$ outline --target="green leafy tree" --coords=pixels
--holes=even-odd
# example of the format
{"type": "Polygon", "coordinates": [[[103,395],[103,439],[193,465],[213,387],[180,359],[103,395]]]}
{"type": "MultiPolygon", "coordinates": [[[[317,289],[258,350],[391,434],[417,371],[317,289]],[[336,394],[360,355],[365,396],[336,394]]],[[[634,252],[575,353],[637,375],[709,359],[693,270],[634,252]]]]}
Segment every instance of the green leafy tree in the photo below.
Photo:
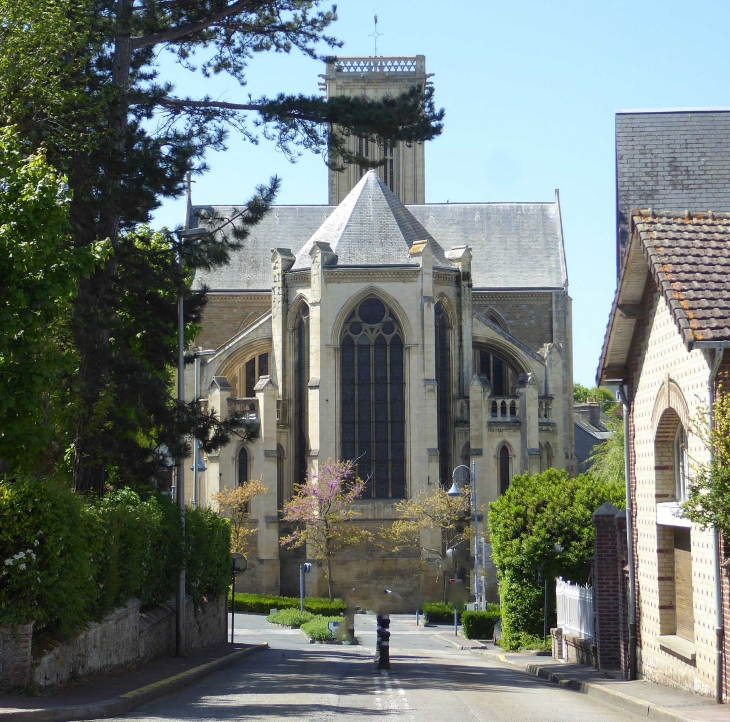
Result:
{"type": "Polygon", "coordinates": [[[395,505],[396,519],[392,524],[383,526],[379,531],[383,546],[392,552],[419,550],[424,562],[435,566],[444,583],[444,602],[446,595],[445,571],[451,562],[447,553],[467,547],[473,535],[473,527],[471,517],[470,493],[467,486],[460,496],[453,499],[449,497],[445,489],[439,488],[429,494],[419,494],[413,498],[402,500],[395,505]]]}
{"type": "Polygon", "coordinates": [[[596,387],[588,388],[576,382],[573,387],[573,391],[574,401],[578,403],[594,402],[600,403],[602,412],[606,414],[610,414],[617,408],[617,402],[613,392],[604,387],[596,387]]]}
{"type": "Polygon", "coordinates": [[[610,416],[605,425],[612,434],[609,438],[593,447],[592,453],[587,460],[592,463],[588,472],[603,481],[607,481],[623,485],[625,481],[624,472],[625,466],[624,443],[624,430],[623,421],[610,416]]]}
{"type": "Polygon", "coordinates": [[[61,410],[69,389],[68,380],[77,359],[73,347],[69,323],[71,305],[78,279],[91,273],[105,251],[102,243],[78,250],[71,242],[68,216],[70,200],[66,179],[50,166],[42,149],[32,153],[13,127],[1,127],[0,132],[0,255],[4,261],[0,265],[0,382],[0,462],[8,472],[35,470],[53,451],[50,445],[58,428],[61,410]]]}
{"type": "Polygon", "coordinates": [[[310,475],[305,483],[297,487],[294,497],[283,506],[283,521],[296,523],[297,527],[290,535],[281,539],[281,546],[292,548],[304,546],[314,559],[324,563],[330,601],[334,598],[332,568],[337,554],[346,548],[360,546],[372,540],[372,534],[353,522],[361,515],[353,507],[353,502],[362,496],[366,482],[354,476],[354,462],[346,461],[335,462],[329,460],[320,466],[317,475],[310,475]]]}
{"type": "MultiPolygon", "coordinates": [[[[586,475],[571,478],[566,471],[550,469],[534,476],[526,474],[514,477],[507,491],[491,504],[488,519],[494,562],[497,567],[503,613],[503,639],[509,648],[519,647],[522,635],[542,635],[544,581],[538,581],[538,574],[551,586],[558,575],[574,583],[586,584],[594,542],[593,512],[607,500],[620,508],[625,504],[623,486],[586,475]]],[[[554,593],[551,612],[554,617],[554,593]]]]}
{"type": "Polygon", "coordinates": [[[687,499],[681,506],[685,517],[705,528],[717,526],[726,537],[730,537],[730,392],[720,392],[713,405],[713,419],[705,408],[693,421],[692,431],[699,436],[706,448],[712,451],[712,459],[707,463],[692,463],[687,499]]]}
{"type": "MultiPolygon", "coordinates": [[[[159,56],[170,57],[191,74],[227,74],[243,90],[249,62],[259,53],[299,51],[308,57],[323,59],[317,48],[341,45],[327,31],[336,18],[335,10],[321,10],[318,0],[0,0],[0,40],[4,56],[0,66],[0,107],[34,147],[46,146],[50,162],[67,175],[72,197],[69,214],[75,247],[86,248],[108,238],[112,253],[88,279],[80,279],[73,305],[74,342],[78,352],[78,412],[75,416],[73,477],[78,491],[102,493],[115,469],[124,469],[130,480],[146,480],[151,458],[148,449],[156,443],[171,447],[173,434],[192,427],[205,442],[214,423],[177,407],[170,392],[169,375],[156,372],[164,360],[155,348],[151,361],[122,346],[140,326],[139,305],[128,305],[131,327],[124,331],[121,307],[129,276],[124,276],[125,253],[138,247],[126,240],[139,224],[146,223],[162,198],[181,195],[186,173],[205,171],[205,152],[224,149],[231,130],[255,143],[260,133],[293,159],[304,149],[321,154],[332,168],[350,162],[373,165],[346,149],[347,135],[418,143],[440,134],[443,112],[435,110],[431,89],[413,89],[398,97],[370,103],[360,99],[281,94],[232,102],[180,93],[160,74],[159,56]],[[147,429],[140,436],[140,449],[125,458],[134,437],[126,427],[155,410],[153,439],[147,429]],[[125,445],[115,443],[117,425],[125,426],[125,445]],[[133,381],[136,365],[155,372],[133,381]]],[[[221,265],[272,205],[279,183],[274,178],[256,192],[236,226],[228,224],[226,233],[195,247],[183,248],[189,268],[221,265]]],[[[175,240],[168,235],[167,268],[175,261],[175,240]]]]}

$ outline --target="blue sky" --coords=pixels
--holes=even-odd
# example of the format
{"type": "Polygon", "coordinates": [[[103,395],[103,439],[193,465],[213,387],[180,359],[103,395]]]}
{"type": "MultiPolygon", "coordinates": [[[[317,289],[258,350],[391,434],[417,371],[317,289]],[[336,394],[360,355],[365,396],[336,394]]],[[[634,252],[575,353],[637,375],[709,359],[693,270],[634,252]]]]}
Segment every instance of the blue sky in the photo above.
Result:
{"type": "MultiPolygon", "coordinates": [[[[614,112],[621,108],[730,107],[728,87],[730,3],[720,0],[645,0],[600,2],[559,0],[453,0],[447,3],[434,0],[342,0],[334,33],[345,42],[340,55],[372,55],[373,15],[378,14],[378,55],[426,55],[427,71],[433,73],[437,104],[447,109],[444,134],[426,146],[426,201],[552,201],[556,187],[560,193],[573,316],[575,381],[592,386],[615,284],[615,189],[614,112]]],[[[257,147],[231,138],[227,152],[208,155],[209,172],[194,179],[194,203],[236,204],[249,198],[255,185],[277,173],[283,180],[279,203],[327,203],[327,171],[320,157],[305,154],[293,165],[264,138],[257,147]]],[[[179,84],[181,93],[205,95],[232,101],[245,101],[246,97],[281,92],[316,93],[323,65],[297,54],[260,56],[251,61],[248,86],[243,90],[228,78],[201,79],[164,63],[163,76],[179,84]]],[[[155,215],[155,225],[173,227],[183,222],[184,200],[165,202],[155,215]]]]}

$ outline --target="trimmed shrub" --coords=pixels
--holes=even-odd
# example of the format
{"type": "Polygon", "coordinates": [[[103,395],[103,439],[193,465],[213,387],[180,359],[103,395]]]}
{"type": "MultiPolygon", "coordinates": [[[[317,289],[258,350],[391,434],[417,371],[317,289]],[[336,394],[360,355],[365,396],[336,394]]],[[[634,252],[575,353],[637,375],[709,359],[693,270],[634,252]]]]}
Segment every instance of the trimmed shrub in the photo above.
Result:
{"type": "Polygon", "coordinates": [[[464,635],[469,639],[491,639],[494,635],[494,629],[496,622],[501,616],[499,610],[487,610],[485,611],[462,611],[461,618],[464,635]]]}
{"type": "Polygon", "coordinates": [[[607,500],[619,507],[624,506],[624,491],[621,485],[600,480],[588,474],[571,478],[566,471],[549,470],[532,476],[525,474],[513,478],[507,491],[491,503],[488,519],[494,562],[497,568],[502,608],[502,639],[507,648],[516,650],[528,634],[542,638],[543,627],[544,581],[538,581],[538,574],[548,581],[548,625],[554,627],[555,611],[554,579],[560,576],[575,583],[584,584],[587,580],[594,541],[593,512],[607,500]]]}
{"type": "MultiPolygon", "coordinates": [[[[236,593],[234,603],[235,611],[245,613],[269,613],[271,609],[299,609],[300,599],[296,597],[285,597],[281,596],[247,593],[236,593]]],[[[325,615],[336,615],[346,610],[346,606],[342,599],[330,600],[326,598],[317,598],[305,597],[304,604],[305,610],[314,614],[325,615]]]]}
{"type": "Polygon", "coordinates": [[[331,621],[343,622],[343,618],[336,616],[322,616],[318,615],[301,626],[302,631],[311,639],[316,641],[331,642],[336,641],[329,629],[328,624],[331,621]]]}
{"type": "Polygon", "coordinates": [[[186,590],[193,598],[195,604],[199,604],[203,597],[216,597],[227,592],[231,579],[230,528],[229,520],[220,516],[208,507],[186,507],[185,542],[186,590]]]}
{"type": "Polygon", "coordinates": [[[36,621],[35,630],[47,628],[67,631],[89,620],[97,619],[136,596],[146,608],[167,601],[174,593],[186,549],[188,590],[197,602],[204,596],[218,596],[226,591],[230,576],[229,527],[227,521],[207,509],[187,510],[186,542],[183,546],[179,509],[166,497],[151,497],[144,500],[134,491],[127,489],[118,490],[99,500],[82,497],[63,484],[47,479],[0,479],[0,623],[18,624],[36,621]]]}
{"type": "Polygon", "coordinates": [[[86,621],[99,593],[95,577],[96,570],[88,550],[91,542],[99,537],[100,529],[81,498],[63,484],[35,479],[15,479],[0,481],[0,623],[19,624],[35,620],[37,630],[53,624],[64,630],[86,621]]]}
{"type": "Polygon", "coordinates": [[[268,622],[294,628],[299,628],[303,624],[312,620],[315,616],[310,612],[297,609],[283,609],[267,617],[268,622]]]}
{"type": "MultiPolygon", "coordinates": [[[[422,612],[428,616],[428,622],[436,624],[444,624],[453,623],[454,617],[454,607],[452,603],[436,602],[425,602],[421,607],[422,612]]],[[[459,606],[459,615],[463,608],[463,604],[459,606]]]]}
{"type": "Polygon", "coordinates": [[[97,570],[97,579],[100,593],[95,609],[95,616],[101,616],[133,597],[138,597],[144,607],[154,606],[168,600],[175,587],[182,562],[182,536],[179,508],[167,497],[152,497],[143,501],[137,492],[127,488],[110,493],[95,506],[89,507],[89,513],[95,515],[99,534],[90,548],[97,570]]]}

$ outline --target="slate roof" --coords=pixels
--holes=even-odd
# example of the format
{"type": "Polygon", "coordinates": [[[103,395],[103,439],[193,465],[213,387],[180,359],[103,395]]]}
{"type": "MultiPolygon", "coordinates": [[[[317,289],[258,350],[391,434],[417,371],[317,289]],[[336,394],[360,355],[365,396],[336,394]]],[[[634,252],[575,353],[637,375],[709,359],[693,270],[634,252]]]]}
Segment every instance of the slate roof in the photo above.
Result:
{"type": "Polygon", "coordinates": [[[639,237],[656,283],[663,292],[678,326],[690,341],[730,341],[730,214],[715,214],[703,213],[689,214],[655,213],[641,210],[634,218],[635,230],[639,237]]]}
{"type": "MultiPolygon", "coordinates": [[[[388,264],[405,265],[413,262],[401,250],[413,240],[428,240],[435,244],[436,265],[447,267],[451,265],[443,255],[443,251],[459,245],[469,244],[473,252],[472,276],[475,289],[564,289],[567,285],[567,279],[558,195],[552,203],[470,203],[422,204],[397,207],[398,199],[379,189],[378,207],[384,212],[383,198],[394,218],[383,221],[368,215],[368,196],[364,185],[358,198],[357,208],[345,209],[336,223],[328,224],[329,218],[341,210],[347,199],[339,206],[275,206],[232,256],[228,265],[213,272],[201,272],[196,277],[194,287],[199,289],[204,282],[212,291],[268,291],[271,287],[271,248],[290,248],[297,256],[297,268],[309,265],[300,252],[319,231],[331,238],[337,237],[338,265],[378,265],[373,258],[388,259],[388,264]],[[374,243],[364,247],[356,238],[355,212],[364,216],[373,235],[381,222],[392,226],[397,240],[393,245],[374,243]]],[[[221,218],[229,218],[242,210],[240,206],[197,206],[192,210],[214,211],[221,218]]],[[[366,189],[376,190],[368,179],[366,189]]]]}
{"type": "Polygon", "coordinates": [[[685,210],[730,212],[730,109],[685,109],[681,110],[637,111],[623,111],[616,114],[616,143],[618,223],[619,242],[622,247],[628,242],[630,227],[630,214],[633,209],[653,207],[658,210],[685,210]]]}
{"type": "Polygon", "coordinates": [[[633,213],[631,239],[627,248],[608,324],[597,375],[598,383],[626,379],[628,358],[636,321],[643,317],[645,310],[641,304],[648,273],[665,299],[686,347],[690,350],[698,345],[730,343],[730,214],[706,212],[695,213],[657,212],[649,209],[633,213]]]}
{"type": "Polygon", "coordinates": [[[311,267],[310,250],[316,242],[328,242],[337,257],[336,266],[373,266],[418,265],[417,261],[409,256],[408,251],[414,242],[427,240],[434,254],[434,266],[451,268],[455,265],[446,259],[445,251],[416,219],[379,177],[374,170],[369,170],[359,182],[299,251],[292,271],[311,267]]]}

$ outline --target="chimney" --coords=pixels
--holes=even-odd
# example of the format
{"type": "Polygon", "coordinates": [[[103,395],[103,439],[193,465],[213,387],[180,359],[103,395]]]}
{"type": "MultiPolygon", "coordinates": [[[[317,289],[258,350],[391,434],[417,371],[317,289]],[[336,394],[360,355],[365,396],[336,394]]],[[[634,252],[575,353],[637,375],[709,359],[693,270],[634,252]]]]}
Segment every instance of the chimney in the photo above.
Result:
{"type": "Polygon", "coordinates": [[[594,402],[589,402],[585,403],[578,403],[574,404],[574,415],[579,417],[584,421],[595,427],[599,427],[600,423],[601,409],[600,403],[594,402]]]}

